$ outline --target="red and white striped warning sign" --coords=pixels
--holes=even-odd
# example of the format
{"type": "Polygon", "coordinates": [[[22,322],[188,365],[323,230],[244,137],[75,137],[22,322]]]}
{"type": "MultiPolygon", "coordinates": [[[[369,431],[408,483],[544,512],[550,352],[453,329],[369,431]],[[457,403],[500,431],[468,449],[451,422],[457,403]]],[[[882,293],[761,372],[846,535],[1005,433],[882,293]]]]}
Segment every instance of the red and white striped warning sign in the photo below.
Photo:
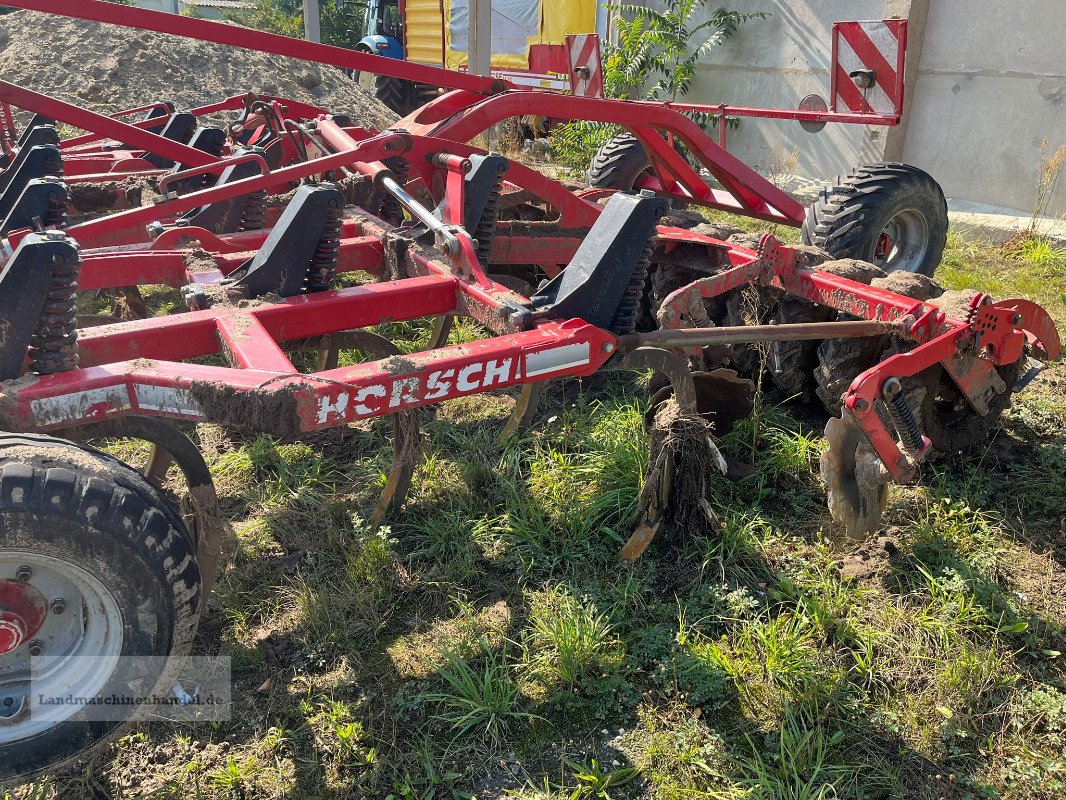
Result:
{"type": "Polygon", "coordinates": [[[897,116],[902,112],[904,89],[904,72],[907,24],[905,20],[839,22],[834,24],[833,41],[832,110],[897,116]]]}
{"type": "Polygon", "coordinates": [[[569,62],[571,91],[577,96],[603,98],[603,75],[602,71],[600,39],[597,33],[569,35],[565,38],[569,62]]]}

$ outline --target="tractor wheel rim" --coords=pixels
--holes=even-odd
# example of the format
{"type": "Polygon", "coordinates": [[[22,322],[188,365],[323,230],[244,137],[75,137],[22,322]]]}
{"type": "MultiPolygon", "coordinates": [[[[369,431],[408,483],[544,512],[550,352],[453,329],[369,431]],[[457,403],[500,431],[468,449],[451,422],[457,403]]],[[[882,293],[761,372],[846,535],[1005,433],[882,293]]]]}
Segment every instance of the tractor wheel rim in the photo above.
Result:
{"type": "Polygon", "coordinates": [[[900,212],[889,220],[882,232],[875,246],[872,262],[887,272],[897,271],[918,272],[929,249],[929,223],[923,214],[915,209],[908,209],[900,212]]]}
{"type": "Polygon", "coordinates": [[[14,581],[25,584],[27,596],[46,602],[45,612],[31,633],[27,623],[33,621],[26,608],[6,609],[9,620],[16,617],[26,630],[18,643],[0,656],[0,746],[37,736],[63,723],[82,709],[77,702],[40,703],[40,698],[95,698],[106,685],[118,666],[123,642],[122,614],[113,595],[98,578],[74,563],[36,552],[5,550],[0,553],[0,588],[10,589],[14,581]]]}

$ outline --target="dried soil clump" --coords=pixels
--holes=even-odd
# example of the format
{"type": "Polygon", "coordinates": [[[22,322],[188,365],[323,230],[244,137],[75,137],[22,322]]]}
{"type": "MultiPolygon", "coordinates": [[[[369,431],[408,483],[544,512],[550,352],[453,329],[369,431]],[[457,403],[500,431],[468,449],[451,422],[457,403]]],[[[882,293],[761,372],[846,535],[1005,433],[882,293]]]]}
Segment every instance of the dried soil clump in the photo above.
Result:
{"type": "Polygon", "coordinates": [[[106,114],[167,99],[180,111],[250,91],[279,96],[323,107],[330,112],[348,114],[356,125],[384,129],[396,116],[338,68],[174,36],[27,11],[20,11],[0,17],[0,72],[6,80],[106,114]]]}

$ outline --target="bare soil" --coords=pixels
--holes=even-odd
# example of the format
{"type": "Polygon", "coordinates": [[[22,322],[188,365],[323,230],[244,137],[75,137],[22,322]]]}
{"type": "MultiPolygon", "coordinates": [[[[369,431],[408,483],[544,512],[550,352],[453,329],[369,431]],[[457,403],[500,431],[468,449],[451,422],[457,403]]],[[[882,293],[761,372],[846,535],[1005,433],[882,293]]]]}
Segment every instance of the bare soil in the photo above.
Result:
{"type": "Polygon", "coordinates": [[[384,129],[396,116],[338,68],[246,50],[144,31],[26,11],[21,11],[0,17],[0,74],[5,80],[99,112],[110,113],[163,100],[171,100],[179,111],[250,91],[279,96],[324,107],[328,112],[349,114],[357,125],[384,129]]]}

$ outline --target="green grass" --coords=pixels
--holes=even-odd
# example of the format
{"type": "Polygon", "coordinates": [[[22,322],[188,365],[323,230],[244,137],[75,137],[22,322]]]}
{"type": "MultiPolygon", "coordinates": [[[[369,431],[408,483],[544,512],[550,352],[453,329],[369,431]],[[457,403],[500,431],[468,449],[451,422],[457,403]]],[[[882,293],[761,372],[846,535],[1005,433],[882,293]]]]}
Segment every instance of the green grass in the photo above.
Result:
{"type": "Polygon", "coordinates": [[[446,685],[444,691],[430,692],[423,696],[424,700],[438,705],[439,711],[434,718],[447,729],[452,742],[478,740],[497,748],[502,744],[509,729],[519,722],[540,719],[536,715],[520,710],[519,690],[512,679],[505,653],[498,656],[482,645],[480,663],[473,665],[451,651],[444,652],[448,664],[438,672],[446,685]]]}
{"type": "MultiPolygon", "coordinates": [[[[760,398],[758,418],[744,422],[721,444],[730,455],[755,457],[756,473],[740,481],[713,480],[709,499],[721,527],[654,546],[634,565],[617,561],[647,461],[644,376],[616,373],[595,393],[546,392],[533,429],[515,441],[495,441],[514,397],[485,394],[442,406],[422,419],[430,444],[407,504],[376,531],[366,523],[390,456],[387,424],[327,432],[292,443],[201,426],[196,430],[235,532],[231,555],[195,650],[232,656],[233,719],[216,725],[147,726],[110,745],[85,765],[11,792],[11,797],[400,798],[522,797],[789,800],[963,799],[1050,800],[1066,796],[1066,479],[1066,370],[1054,365],[1017,401],[987,449],[930,465],[917,486],[895,490],[886,521],[892,552],[872,550],[874,569],[849,573],[852,549],[829,520],[816,473],[824,415],[772,394],[760,398]]],[[[998,298],[1029,296],[1066,323],[1066,276],[1061,253],[1040,240],[1002,248],[953,236],[938,279],[953,288],[980,288],[998,298]]],[[[424,322],[389,325],[388,335],[407,351],[417,349],[429,332],[424,322]]],[[[116,455],[135,463],[147,456],[143,448],[115,441],[116,455]]],[[[453,341],[478,337],[477,326],[463,324],[453,341]]]]}

